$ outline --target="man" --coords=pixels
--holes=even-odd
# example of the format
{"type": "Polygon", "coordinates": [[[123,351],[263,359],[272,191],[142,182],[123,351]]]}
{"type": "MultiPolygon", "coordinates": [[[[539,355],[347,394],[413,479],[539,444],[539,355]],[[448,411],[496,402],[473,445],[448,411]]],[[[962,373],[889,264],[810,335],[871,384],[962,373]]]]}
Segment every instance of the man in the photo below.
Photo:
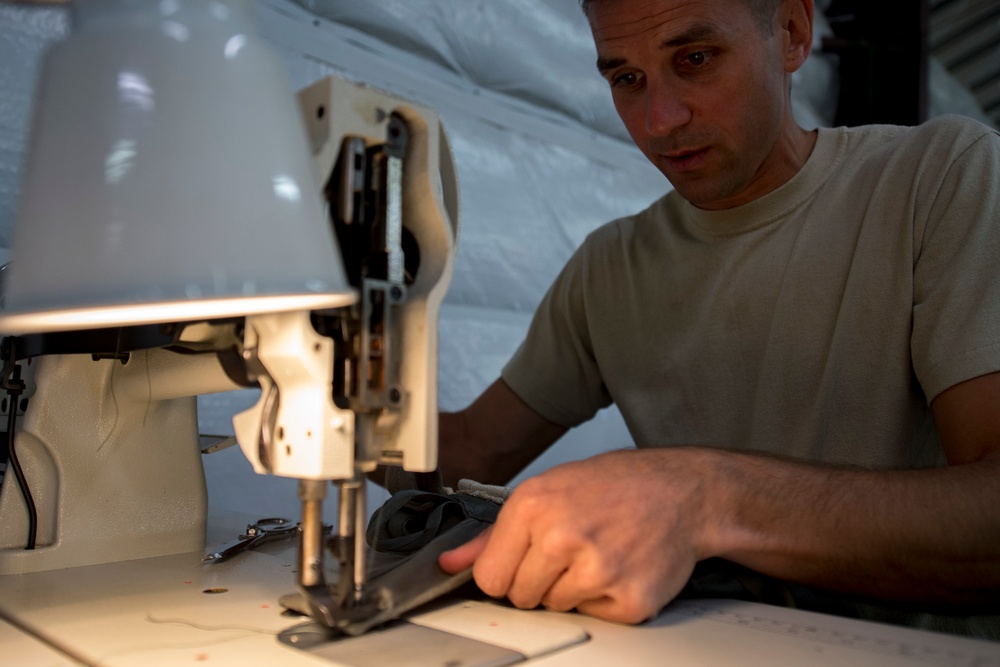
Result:
{"type": "Polygon", "coordinates": [[[479,588],[523,608],[571,609],[627,624],[653,616],[683,589],[698,562],[720,558],[766,576],[819,590],[962,613],[993,611],[1000,596],[1000,327],[1000,137],[979,123],[952,118],[911,129],[885,127],[805,131],[794,122],[789,101],[790,78],[811,51],[813,0],[594,0],[584,3],[597,48],[598,67],[610,85],[615,105],[636,144],[670,181],[675,190],[639,215],[609,224],[592,234],[563,271],[538,310],[527,339],[497,382],[463,412],[442,416],[441,465],[447,477],[505,482],[565,432],[614,400],[639,447],[559,466],[519,486],[487,533],[439,560],[448,572],[473,565],[479,588]]]}

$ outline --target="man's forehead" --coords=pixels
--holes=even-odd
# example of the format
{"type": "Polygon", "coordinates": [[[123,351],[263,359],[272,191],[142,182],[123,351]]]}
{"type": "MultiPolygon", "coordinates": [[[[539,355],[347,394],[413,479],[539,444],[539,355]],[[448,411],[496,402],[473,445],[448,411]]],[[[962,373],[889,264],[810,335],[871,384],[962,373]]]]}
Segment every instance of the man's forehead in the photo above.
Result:
{"type": "Polygon", "coordinates": [[[611,42],[636,38],[653,33],[667,34],[674,32],[679,34],[697,31],[701,37],[724,36],[729,30],[731,24],[741,23],[749,16],[745,0],[594,0],[587,12],[595,42],[611,42]]]}
{"type": "Polygon", "coordinates": [[[641,14],[655,15],[663,12],[693,10],[709,6],[713,6],[719,9],[732,11],[752,5],[757,0],[584,0],[584,11],[588,18],[603,12],[616,12],[637,15],[641,14]]]}
{"type": "Polygon", "coordinates": [[[650,43],[665,47],[678,47],[689,43],[722,40],[732,33],[746,19],[745,7],[741,0],[594,0],[588,9],[588,15],[599,57],[598,64],[600,70],[603,63],[620,60],[624,54],[620,53],[639,43],[650,43]]]}

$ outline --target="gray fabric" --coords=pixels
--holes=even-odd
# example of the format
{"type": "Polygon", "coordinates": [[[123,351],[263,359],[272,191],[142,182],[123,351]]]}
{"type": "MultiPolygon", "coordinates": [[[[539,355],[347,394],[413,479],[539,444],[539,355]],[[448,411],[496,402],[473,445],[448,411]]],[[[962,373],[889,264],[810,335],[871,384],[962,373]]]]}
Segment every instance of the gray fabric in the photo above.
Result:
{"type": "MultiPolygon", "coordinates": [[[[410,611],[457,589],[472,580],[471,568],[455,574],[447,574],[438,565],[438,558],[443,552],[457,547],[478,535],[488,523],[473,519],[465,519],[431,540],[421,548],[404,553],[391,553],[389,560],[379,560],[380,554],[375,554],[368,571],[367,596],[376,603],[369,606],[363,615],[350,608],[340,610],[335,629],[316,628],[332,636],[339,633],[356,636],[380,625],[399,618],[410,611]]],[[[300,592],[281,596],[280,605],[307,616],[308,606],[300,592]]]]}
{"type": "Polygon", "coordinates": [[[497,504],[501,505],[508,500],[514,489],[513,487],[485,484],[467,479],[460,479],[458,485],[458,491],[468,495],[490,501],[497,504]]]}
{"type": "MultiPolygon", "coordinates": [[[[367,557],[367,597],[375,602],[366,613],[344,608],[333,631],[351,635],[359,635],[457,589],[472,580],[471,568],[455,574],[446,574],[438,564],[438,558],[443,552],[457,547],[472,539],[495,521],[501,504],[465,493],[454,493],[442,486],[440,473],[412,474],[391,466],[386,472],[386,484],[394,493],[373,515],[366,530],[366,539],[370,548],[367,557]],[[408,484],[419,488],[405,488],[408,484]]],[[[283,596],[280,604],[289,609],[308,615],[308,607],[300,593],[283,596]]]]}

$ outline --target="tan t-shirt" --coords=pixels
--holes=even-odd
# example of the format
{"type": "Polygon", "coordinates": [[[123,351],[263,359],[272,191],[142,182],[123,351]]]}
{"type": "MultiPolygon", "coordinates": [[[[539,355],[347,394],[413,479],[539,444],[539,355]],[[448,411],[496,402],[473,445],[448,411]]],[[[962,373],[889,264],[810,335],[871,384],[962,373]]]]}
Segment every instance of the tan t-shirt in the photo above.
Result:
{"type": "Polygon", "coordinates": [[[637,446],[701,444],[778,453],[817,462],[853,464],[878,469],[921,467],[944,463],[928,403],[941,391],[964,380],[1000,370],[1000,134],[981,124],[952,115],[912,128],[888,126],[823,129],[804,168],[780,189],[744,206],[715,213],[694,208],[673,191],[638,215],[609,223],[592,233],[571,259],[540,305],[526,340],[502,372],[508,386],[543,417],[564,426],[578,425],[612,402],[618,404],[637,446]]]}

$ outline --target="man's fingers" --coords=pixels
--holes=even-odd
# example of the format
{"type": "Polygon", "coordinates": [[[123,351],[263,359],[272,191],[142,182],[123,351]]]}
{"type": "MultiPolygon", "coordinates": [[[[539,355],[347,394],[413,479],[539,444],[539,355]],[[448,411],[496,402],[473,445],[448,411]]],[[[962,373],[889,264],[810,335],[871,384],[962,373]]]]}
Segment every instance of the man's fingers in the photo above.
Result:
{"type": "Polygon", "coordinates": [[[515,575],[530,546],[531,538],[522,516],[512,512],[512,507],[509,502],[503,507],[490,531],[486,546],[476,560],[473,571],[475,580],[479,588],[488,595],[499,598],[506,596],[513,583],[515,575]]]}
{"type": "Polygon", "coordinates": [[[581,602],[574,607],[581,613],[617,623],[628,624],[638,624],[646,621],[656,614],[658,608],[650,604],[648,600],[642,599],[624,600],[605,596],[595,599],[581,602]]]}
{"type": "Polygon", "coordinates": [[[438,560],[440,568],[449,574],[456,574],[472,566],[486,547],[492,527],[491,526],[474,538],[461,546],[441,553],[438,560]]]}
{"type": "MultiPolygon", "coordinates": [[[[631,578],[626,581],[621,581],[605,588],[605,594],[591,594],[576,604],[576,609],[582,613],[618,623],[629,624],[637,624],[645,622],[657,614],[666,601],[673,598],[677,591],[669,593],[654,582],[631,578]]],[[[684,574],[679,577],[678,582],[687,580],[689,574],[684,574]]]]}
{"type": "Polygon", "coordinates": [[[542,603],[543,598],[552,585],[565,573],[568,565],[564,558],[553,554],[546,553],[536,545],[531,546],[517,570],[507,595],[512,604],[523,609],[532,609],[542,603]]]}

